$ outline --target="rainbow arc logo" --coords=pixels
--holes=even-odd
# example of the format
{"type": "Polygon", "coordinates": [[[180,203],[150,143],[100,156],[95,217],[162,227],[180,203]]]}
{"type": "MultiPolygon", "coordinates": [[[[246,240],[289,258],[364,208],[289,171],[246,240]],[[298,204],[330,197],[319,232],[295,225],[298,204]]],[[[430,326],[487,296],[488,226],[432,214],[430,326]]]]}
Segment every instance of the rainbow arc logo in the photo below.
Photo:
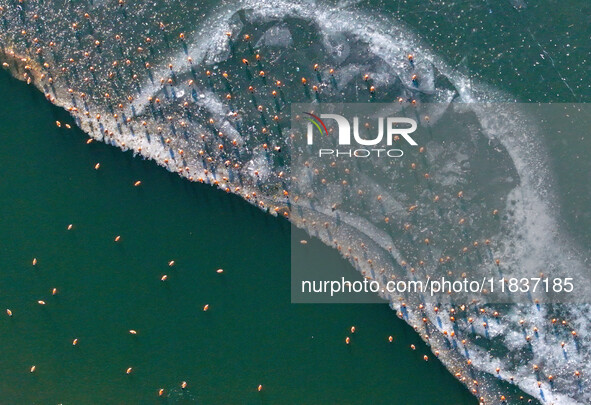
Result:
{"type": "Polygon", "coordinates": [[[322,129],[324,129],[325,136],[326,134],[328,137],[328,132],[326,127],[323,121],[317,116],[313,114],[306,112],[303,113],[313,118],[307,118],[311,123],[317,127],[320,133],[322,133],[323,131],[322,129]]]}

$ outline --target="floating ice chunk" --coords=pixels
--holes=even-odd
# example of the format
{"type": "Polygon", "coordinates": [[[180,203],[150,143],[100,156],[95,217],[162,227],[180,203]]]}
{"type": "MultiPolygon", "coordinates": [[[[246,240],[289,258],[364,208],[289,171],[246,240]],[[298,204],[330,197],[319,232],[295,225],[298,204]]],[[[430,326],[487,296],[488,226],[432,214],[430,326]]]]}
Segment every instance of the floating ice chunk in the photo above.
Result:
{"type": "Polygon", "coordinates": [[[259,48],[263,46],[274,47],[281,47],[285,48],[293,43],[292,36],[286,24],[279,24],[272,27],[265,32],[254,47],[259,48]]]}
{"type": "Polygon", "coordinates": [[[324,36],[324,45],[326,50],[333,58],[335,62],[339,64],[346,60],[349,55],[350,55],[351,49],[350,45],[348,43],[348,38],[344,34],[340,33],[334,33],[328,34],[327,32],[324,36]]]}

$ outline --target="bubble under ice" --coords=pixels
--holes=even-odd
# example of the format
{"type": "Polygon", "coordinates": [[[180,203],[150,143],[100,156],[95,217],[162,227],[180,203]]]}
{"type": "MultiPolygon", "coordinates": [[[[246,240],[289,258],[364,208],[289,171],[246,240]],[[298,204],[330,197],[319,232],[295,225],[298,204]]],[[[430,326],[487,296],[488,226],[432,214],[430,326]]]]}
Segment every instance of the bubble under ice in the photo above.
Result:
{"type": "MultiPolygon", "coordinates": [[[[205,182],[237,194],[273,214],[283,215],[343,253],[359,271],[376,278],[381,268],[384,276],[411,274],[411,268],[443,258],[449,270],[464,260],[488,266],[493,258],[499,258],[508,274],[530,274],[547,260],[583,272],[576,252],[567,251],[563,235],[539,230],[558,229],[551,213],[551,174],[547,172],[543,148],[535,141],[535,129],[525,116],[501,106],[474,103],[507,101],[503,94],[469,80],[446,65],[400,23],[354,7],[304,2],[264,1],[223,2],[218,6],[175,1],[157,3],[96,1],[87,4],[65,1],[0,1],[0,41],[3,61],[14,75],[39,87],[50,101],[69,110],[79,126],[95,138],[149,158],[191,180],[205,182]],[[385,187],[359,172],[349,178],[346,188],[334,181],[323,190],[312,173],[291,173],[290,149],[289,106],[295,102],[390,102],[401,99],[411,109],[409,101],[464,108],[475,117],[473,138],[428,139],[424,154],[411,156],[419,168],[410,171],[407,160],[391,169],[399,187],[385,187]],[[475,164],[484,157],[499,163],[488,194],[479,189],[484,169],[475,164]],[[505,127],[507,122],[528,136],[517,137],[505,127]],[[414,173],[431,172],[430,186],[414,173]],[[291,183],[293,177],[309,176],[309,183],[291,183]],[[503,212],[499,221],[489,216],[493,207],[503,212]],[[427,238],[434,242],[428,245],[414,243],[427,238]],[[466,255],[457,253],[465,246],[471,247],[466,255]],[[438,206],[433,201],[434,192],[441,197],[438,206]],[[419,75],[419,83],[412,83],[411,74],[419,75]],[[490,237],[490,248],[481,242],[490,237]],[[406,55],[415,55],[411,65],[406,55]]],[[[426,340],[451,372],[487,403],[498,403],[505,392],[499,380],[511,381],[532,396],[549,403],[589,403],[589,306],[560,304],[462,305],[424,305],[417,296],[390,296],[391,306],[426,340]]],[[[428,111],[433,120],[446,112],[428,111]]]]}

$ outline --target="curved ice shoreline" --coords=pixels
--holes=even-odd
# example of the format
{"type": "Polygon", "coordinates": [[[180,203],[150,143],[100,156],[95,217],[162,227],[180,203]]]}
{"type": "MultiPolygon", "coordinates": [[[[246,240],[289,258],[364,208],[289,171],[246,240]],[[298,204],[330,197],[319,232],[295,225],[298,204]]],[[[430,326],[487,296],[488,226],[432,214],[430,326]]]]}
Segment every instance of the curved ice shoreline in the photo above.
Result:
{"type": "MultiPolygon", "coordinates": [[[[328,38],[336,39],[341,31],[367,42],[369,48],[404,78],[402,73],[409,69],[405,56],[410,50],[423,60],[422,73],[427,77],[432,66],[450,81],[463,102],[498,101],[501,96],[488,89],[473,86],[467,79],[449,69],[402,27],[385,29],[383,20],[367,16],[359,17],[359,11],[329,9],[319,12],[302,3],[257,3],[257,8],[247,2],[238,6],[231,4],[209,15],[207,28],[195,33],[192,39],[176,44],[176,50],[156,48],[165,55],[149,70],[155,81],[137,67],[141,91],[128,101],[124,95],[133,92],[130,84],[113,84],[100,78],[93,92],[78,90],[75,75],[82,75],[82,70],[68,64],[67,55],[55,56],[59,51],[81,59],[81,39],[74,39],[75,31],[67,31],[68,17],[63,25],[64,41],[71,44],[48,54],[42,52],[50,68],[46,68],[33,51],[36,46],[31,34],[20,34],[31,29],[45,49],[53,37],[44,20],[45,32],[33,22],[36,9],[22,11],[13,5],[3,4],[3,17],[15,25],[9,30],[1,29],[5,55],[16,77],[30,79],[56,104],[70,110],[80,127],[93,137],[124,149],[131,149],[194,181],[203,181],[237,194],[274,214],[286,214],[294,224],[303,227],[332,247],[337,239],[357,270],[375,276],[375,269],[390,268],[403,260],[389,235],[380,231],[364,218],[354,218],[340,226],[330,227],[330,235],[321,224],[335,221],[329,205],[321,209],[309,210],[310,202],[303,196],[298,201],[283,196],[284,177],[279,175],[278,165],[267,164],[269,153],[253,144],[253,139],[238,132],[241,121],[232,116],[230,108],[209,86],[206,78],[194,86],[195,93],[189,98],[192,86],[181,85],[180,76],[190,80],[191,65],[202,71],[226,60],[231,42],[225,32],[240,33],[245,22],[256,25],[269,21],[282,21],[288,17],[313,21],[328,38]],[[188,121],[182,126],[184,111],[179,107],[182,91],[191,102],[190,111],[204,111],[214,124],[188,121]],[[178,114],[172,122],[149,111],[154,104],[147,97],[162,97],[162,110],[178,114]],[[180,77],[170,88],[176,95],[163,96],[159,78],[169,78],[175,75],[180,77]],[[235,141],[236,155],[217,148],[216,132],[223,132],[225,150],[235,141]],[[201,132],[214,135],[198,143],[191,136],[201,132]],[[248,18],[236,18],[237,10],[251,9],[248,18]],[[116,119],[110,110],[119,103],[124,104],[116,119]],[[370,253],[372,264],[356,259],[370,253]],[[187,55],[192,56],[192,64],[187,63],[187,55]],[[211,163],[201,156],[211,156],[211,163]]],[[[569,339],[567,348],[574,348],[566,363],[559,348],[561,336],[554,333],[549,310],[535,305],[513,306],[492,318],[493,308],[482,314],[477,306],[457,314],[456,327],[450,320],[449,308],[441,307],[437,313],[430,305],[420,310],[421,301],[407,297],[389,297],[393,307],[428,342],[450,371],[489,403],[497,403],[502,393],[496,381],[497,376],[507,380],[511,374],[523,390],[549,403],[587,403],[591,395],[586,386],[588,355],[588,339],[582,332],[589,316],[586,306],[570,316],[579,333],[578,340],[569,339]],[[474,340],[492,336],[505,336],[506,346],[516,352],[528,349],[519,320],[523,317],[531,325],[538,325],[538,336],[531,344],[532,358],[516,364],[498,357],[490,360],[487,352],[472,344],[474,340]],[[572,378],[572,370],[578,368],[582,373],[581,384],[572,378]],[[467,364],[463,342],[465,337],[471,364],[467,364]],[[553,388],[546,377],[550,374],[554,376],[553,388]],[[539,372],[532,372],[533,364],[539,365],[539,372]],[[489,324],[488,331],[481,327],[484,321],[489,324]],[[448,332],[462,330],[452,338],[448,332]],[[545,359],[554,359],[554,363],[543,364],[545,359]]],[[[526,231],[519,234],[529,242],[495,254],[529,260],[526,250],[534,249],[539,252],[531,256],[559,254],[543,251],[555,240],[533,237],[538,227],[549,228],[555,226],[540,195],[540,183],[550,183],[544,164],[543,151],[527,149],[532,156],[524,155],[519,140],[499,132],[499,122],[487,122],[488,116],[479,116],[483,124],[510,154],[521,180],[513,192],[524,207],[516,226],[526,231]],[[527,215],[529,209],[537,215],[527,215]]],[[[107,43],[114,32],[102,35],[96,26],[91,37],[102,42],[91,55],[98,76],[109,70],[107,43]]],[[[386,86],[392,83],[386,75],[381,81],[376,73],[376,81],[386,86]]],[[[437,90],[436,86],[426,83],[425,93],[437,90]]],[[[348,79],[343,74],[335,79],[343,83],[348,79]]],[[[86,49],[92,49],[92,41],[85,39],[86,49]]],[[[581,266],[575,260],[564,264],[581,266]]],[[[532,139],[523,139],[530,147],[532,139]]],[[[81,8],[74,14],[83,15],[81,8]]]]}

